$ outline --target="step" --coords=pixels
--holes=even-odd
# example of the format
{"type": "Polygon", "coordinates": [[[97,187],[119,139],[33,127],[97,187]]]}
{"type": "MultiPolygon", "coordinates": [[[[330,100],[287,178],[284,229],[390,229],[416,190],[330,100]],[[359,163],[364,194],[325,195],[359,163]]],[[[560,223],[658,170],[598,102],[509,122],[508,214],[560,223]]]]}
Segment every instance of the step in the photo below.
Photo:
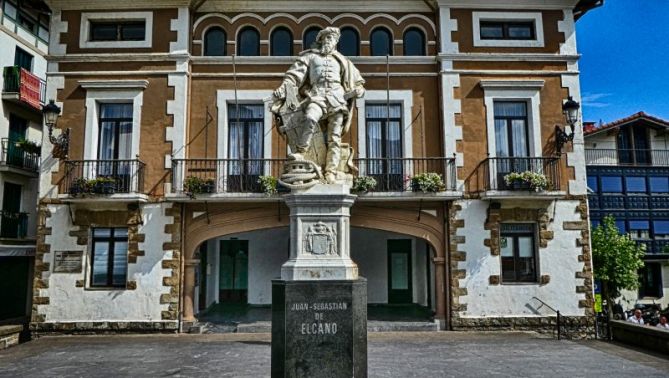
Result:
{"type": "Polygon", "coordinates": [[[5,325],[0,327],[0,350],[6,349],[12,346],[19,344],[19,338],[20,334],[23,330],[23,325],[5,325]]]}

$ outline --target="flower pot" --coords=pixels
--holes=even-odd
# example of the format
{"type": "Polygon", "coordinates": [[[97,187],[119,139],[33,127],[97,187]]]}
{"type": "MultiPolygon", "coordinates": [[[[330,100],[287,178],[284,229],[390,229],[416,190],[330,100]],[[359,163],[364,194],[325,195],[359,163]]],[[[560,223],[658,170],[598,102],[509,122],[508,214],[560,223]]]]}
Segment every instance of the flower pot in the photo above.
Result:
{"type": "Polygon", "coordinates": [[[97,182],[95,185],[93,190],[97,194],[110,195],[115,193],[116,185],[116,183],[112,182],[97,182]]]}

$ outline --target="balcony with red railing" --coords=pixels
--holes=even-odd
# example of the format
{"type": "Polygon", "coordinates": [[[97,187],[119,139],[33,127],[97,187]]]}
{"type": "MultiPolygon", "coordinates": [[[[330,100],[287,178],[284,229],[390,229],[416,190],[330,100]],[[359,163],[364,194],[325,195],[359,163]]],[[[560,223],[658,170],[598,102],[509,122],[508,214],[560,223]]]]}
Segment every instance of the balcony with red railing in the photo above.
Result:
{"type": "Polygon", "coordinates": [[[9,101],[41,112],[42,105],[44,104],[46,95],[46,81],[27,70],[18,66],[6,66],[3,71],[3,77],[4,83],[2,93],[2,98],[9,101]]]}

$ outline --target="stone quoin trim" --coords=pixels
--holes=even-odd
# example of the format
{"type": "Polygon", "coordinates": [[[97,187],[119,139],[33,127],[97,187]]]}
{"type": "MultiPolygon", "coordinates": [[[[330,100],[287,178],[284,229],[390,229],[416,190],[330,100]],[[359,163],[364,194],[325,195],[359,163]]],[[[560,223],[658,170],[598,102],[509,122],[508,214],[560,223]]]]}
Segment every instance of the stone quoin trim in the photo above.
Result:
{"type": "Polygon", "coordinates": [[[500,256],[500,224],[504,222],[528,222],[537,223],[538,227],[538,240],[539,250],[544,249],[548,247],[548,242],[554,238],[554,232],[548,229],[551,220],[546,208],[536,209],[514,208],[509,209],[495,208],[491,205],[488,209],[488,217],[483,229],[490,231],[490,238],[484,240],[483,242],[486,247],[490,248],[491,256],[500,256]]]}
{"type": "Polygon", "coordinates": [[[182,255],[181,246],[181,205],[174,204],[170,207],[165,208],[165,217],[172,217],[172,222],[166,224],[164,230],[165,234],[171,235],[171,241],[163,244],[162,248],[166,256],[171,255],[171,259],[164,259],[161,264],[163,269],[169,270],[170,274],[163,276],[163,287],[169,288],[169,292],[165,293],[160,296],[160,304],[164,304],[168,305],[168,309],[161,312],[161,316],[162,320],[177,320],[179,312],[180,274],[180,263],[182,255]]]}
{"type": "Polygon", "coordinates": [[[48,296],[44,296],[42,291],[49,288],[48,276],[50,269],[50,263],[45,260],[45,255],[50,253],[50,244],[47,244],[46,237],[52,234],[52,228],[47,226],[47,219],[51,217],[51,213],[46,202],[42,201],[38,207],[38,224],[36,246],[33,286],[33,297],[31,317],[30,329],[34,331],[37,324],[46,321],[46,316],[40,313],[39,308],[40,302],[48,301],[48,296]]]}
{"type": "Polygon", "coordinates": [[[460,320],[460,312],[467,311],[467,304],[460,304],[460,297],[468,295],[467,289],[460,286],[460,280],[466,278],[467,270],[459,268],[459,263],[466,261],[467,253],[459,250],[459,245],[465,243],[465,236],[458,236],[458,230],[465,228],[465,219],[459,219],[458,214],[462,209],[462,205],[455,203],[451,203],[449,210],[449,247],[448,252],[450,255],[450,280],[449,284],[451,301],[450,302],[451,324],[457,324],[460,320]]]}
{"type": "Polygon", "coordinates": [[[574,211],[579,214],[582,220],[579,222],[564,222],[563,229],[581,230],[581,238],[576,239],[576,246],[581,248],[581,255],[578,256],[578,260],[583,263],[583,270],[575,273],[575,278],[579,279],[583,279],[583,284],[575,287],[576,293],[581,293],[585,295],[585,299],[579,301],[578,306],[584,309],[586,316],[591,318],[595,315],[593,306],[594,306],[593,274],[592,267],[592,259],[589,220],[589,215],[587,197],[580,197],[579,204],[574,211]]]}

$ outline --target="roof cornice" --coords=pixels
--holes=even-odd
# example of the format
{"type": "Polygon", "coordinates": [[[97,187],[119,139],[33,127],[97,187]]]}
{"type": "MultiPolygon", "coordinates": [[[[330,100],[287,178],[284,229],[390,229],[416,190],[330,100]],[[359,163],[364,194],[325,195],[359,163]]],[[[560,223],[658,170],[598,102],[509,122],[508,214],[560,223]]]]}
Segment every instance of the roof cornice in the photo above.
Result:
{"type": "Polygon", "coordinates": [[[439,7],[455,8],[478,9],[529,9],[533,10],[542,9],[573,9],[579,2],[579,0],[438,0],[439,7]]]}
{"type": "Polygon", "coordinates": [[[46,2],[52,10],[98,10],[143,9],[157,9],[186,7],[190,6],[190,0],[117,0],[111,3],[107,0],[46,0],[46,2]]]}

